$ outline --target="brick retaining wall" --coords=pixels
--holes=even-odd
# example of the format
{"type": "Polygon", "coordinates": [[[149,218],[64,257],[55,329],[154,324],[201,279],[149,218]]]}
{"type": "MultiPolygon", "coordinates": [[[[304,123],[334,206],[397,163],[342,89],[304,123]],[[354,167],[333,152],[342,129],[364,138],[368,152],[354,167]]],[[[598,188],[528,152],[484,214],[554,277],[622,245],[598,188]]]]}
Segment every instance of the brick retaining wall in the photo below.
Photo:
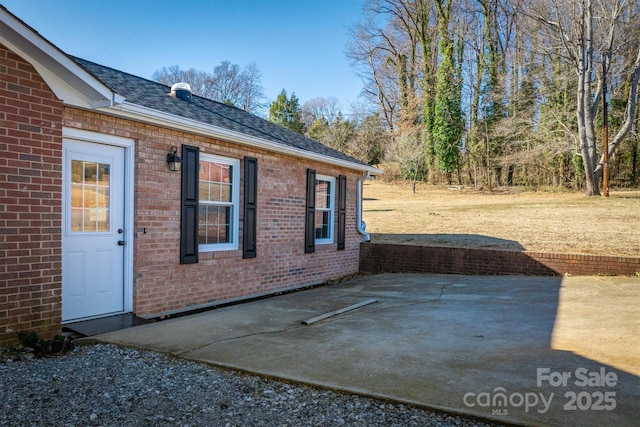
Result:
{"type": "Polygon", "coordinates": [[[549,276],[569,274],[574,275],[634,275],[640,273],[640,257],[623,257],[577,254],[565,254],[492,250],[376,243],[361,243],[360,260],[360,270],[369,273],[397,272],[484,275],[522,275],[549,276]]]}

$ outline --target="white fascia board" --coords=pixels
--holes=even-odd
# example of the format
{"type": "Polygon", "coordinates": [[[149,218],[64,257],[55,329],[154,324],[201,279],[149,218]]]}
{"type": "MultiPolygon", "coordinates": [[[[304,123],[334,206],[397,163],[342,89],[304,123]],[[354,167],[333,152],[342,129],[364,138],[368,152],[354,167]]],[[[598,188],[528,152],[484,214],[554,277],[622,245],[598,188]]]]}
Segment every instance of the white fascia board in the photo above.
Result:
{"type": "Polygon", "coordinates": [[[0,8],[0,42],[27,61],[33,65],[58,98],[68,105],[86,108],[94,108],[124,101],[124,98],[114,93],[97,79],[81,67],[54,45],[42,37],[34,30],[6,10],[0,8]]]}
{"type": "Polygon", "coordinates": [[[265,139],[233,131],[186,118],[165,113],[157,110],[124,101],[120,104],[98,110],[107,114],[116,115],[121,117],[196,134],[248,146],[301,158],[344,167],[351,169],[369,173],[373,175],[380,175],[383,171],[373,167],[312,152],[298,148],[288,146],[265,139]]]}

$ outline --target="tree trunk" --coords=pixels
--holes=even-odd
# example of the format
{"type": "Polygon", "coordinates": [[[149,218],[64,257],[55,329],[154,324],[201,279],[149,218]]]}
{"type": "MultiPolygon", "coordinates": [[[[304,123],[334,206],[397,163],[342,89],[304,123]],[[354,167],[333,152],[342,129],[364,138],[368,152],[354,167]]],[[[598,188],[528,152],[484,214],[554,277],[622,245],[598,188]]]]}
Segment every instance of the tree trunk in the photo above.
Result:
{"type": "Polygon", "coordinates": [[[600,194],[598,185],[597,176],[595,173],[596,146],[594,126],[592,91],[592,86],[591,77],[593,61],[593,53],[592,38],[593,34],[591,1],[587,0],[583,13],[581,24],[584,32],[584,36],[581,40],[577,50],[578,56],[577,68],[578,74],[577,113],[578,135],[585,172],[585,196],[595,196],[600,194]]]}
{"type": "Polygon", "coordinates": [[[593,136],[593,132],[589,132],[590,123],[593,123],[591,116],[590,118],[588,101],[585,100],[585,97],[590,96],[590,92],[585,91],[583,86],[585,77],[582,74],[579,79],[577,117],[580,148],[584,166],[585,178],[585,196],[595,196],[600,194],[594,168],[595,148],[595,140],[593,136]]]}
{"type": "Polygon", "coordinates": [[[637,173],[638,151],[638,143],[637,138],[632,145],[632,158],[631,171],[631,175],[630,179],[632,188],[633,187],[635,187],[637,178],[637,173]]]}

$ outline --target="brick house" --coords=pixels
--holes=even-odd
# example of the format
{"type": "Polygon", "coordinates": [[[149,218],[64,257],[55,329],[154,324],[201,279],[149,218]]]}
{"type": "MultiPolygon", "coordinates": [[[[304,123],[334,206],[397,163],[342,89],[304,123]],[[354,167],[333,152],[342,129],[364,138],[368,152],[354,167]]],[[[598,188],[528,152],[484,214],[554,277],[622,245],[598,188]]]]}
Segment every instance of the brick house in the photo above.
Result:
{"type": "Polygon", "coordinates": [[[46,339],[60,332],[64,323],[125,313],[154,317],[314,285],[359,271],[359,242],[366,237],[360,221],[362,179],[380,171],[332,149],[234,107],[191,95],[183,84],[172,88],[65,54],[0,5],[0,244],[0,345],[15,343],[18,330],[33,330],[46,339]],[[180,171],[172,171],[168,161],[178,155],[180,171]]]}

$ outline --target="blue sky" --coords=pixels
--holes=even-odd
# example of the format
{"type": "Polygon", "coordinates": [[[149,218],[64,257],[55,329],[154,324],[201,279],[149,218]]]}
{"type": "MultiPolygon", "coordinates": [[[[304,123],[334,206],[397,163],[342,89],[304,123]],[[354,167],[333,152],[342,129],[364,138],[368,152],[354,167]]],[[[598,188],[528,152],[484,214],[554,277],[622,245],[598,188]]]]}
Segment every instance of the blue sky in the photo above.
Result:
{"type": "Polygon", "coordinates": [[[149,79],[153,72],[165,66],[178,65],[183,69],[193,68],[209,71],[225,60],[243,67],[254,61],[262,74],[262,86],[269,101],[273,101],[282,89],[297,96],[301,103],[316,97],[336,97],[340,102],[343,112],[347,112],[351,103],[357,101],[362,85],[345,53],[349,36],[347,27],[362,19],[362,0],[0,0],[1,4],[66,53],[149,79]]]}

